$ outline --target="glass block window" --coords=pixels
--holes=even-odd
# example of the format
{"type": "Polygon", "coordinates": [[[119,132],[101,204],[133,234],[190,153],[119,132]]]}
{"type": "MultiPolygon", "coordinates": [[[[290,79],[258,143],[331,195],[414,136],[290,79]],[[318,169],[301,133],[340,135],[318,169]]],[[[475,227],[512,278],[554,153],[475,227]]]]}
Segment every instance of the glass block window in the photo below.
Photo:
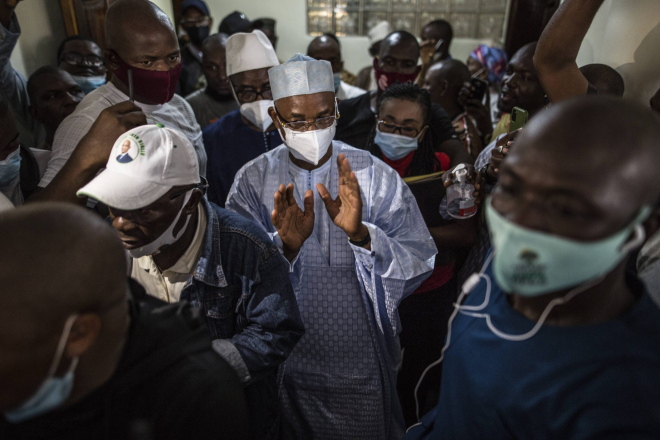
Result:
{"type": "Polygon", "coordinates": [[[418,37],[424,24],[437,19],[446,19],[453,25],[455,38],[472,38],[501,40],[504,36],[506,17],[510,0],[307,0],[308,10],[308,34],[315,36],[328,32],[333,32],[339,36],[356,35],[367,35],[368,30],[378,22],[386,20],[397,30],[407,30],[418,37]]]}

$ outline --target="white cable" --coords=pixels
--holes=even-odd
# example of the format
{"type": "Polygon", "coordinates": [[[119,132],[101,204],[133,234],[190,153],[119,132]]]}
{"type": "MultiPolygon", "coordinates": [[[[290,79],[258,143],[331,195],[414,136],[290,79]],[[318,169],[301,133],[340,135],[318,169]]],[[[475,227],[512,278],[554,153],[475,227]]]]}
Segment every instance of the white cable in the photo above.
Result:
{"type": "MultiPolygon", "coordinates": [[[[461,292],[457,300],[454,304],[455,309],[450,317],[448,324],[448,328],[446,342],[442,349],[440,358],[428,366],[423,372],[414,390],[414,394],[416,409],[416,417],[418,421],[420,420],[419,411],[418,390],[426,375],[429,370],[438,365],[443,361],[445,351],[449,346],[451,338],[451,327],[452,323],[459,311],[460,306],[465,296],[471,292],[478,283],[474,282],[476,273],[474,274],[463,284],[461,292]]],[[[491,252],[484,264],[476,279],[483,277],[485,271],[493,258],[494,252],[491,252]]],[[[488,280],[488,286],[490,286],[490,281],[488,280]]]]}

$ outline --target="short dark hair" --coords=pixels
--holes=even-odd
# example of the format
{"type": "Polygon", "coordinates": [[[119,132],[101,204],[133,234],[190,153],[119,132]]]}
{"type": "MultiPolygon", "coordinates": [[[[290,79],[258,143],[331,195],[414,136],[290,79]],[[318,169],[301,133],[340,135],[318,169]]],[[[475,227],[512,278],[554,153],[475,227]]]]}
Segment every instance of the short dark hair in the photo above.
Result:
{"type": "Polygon", "coordinates": [[[50,75],[55,75],[64,72],[63,70],[55,66],[46,65],[40,68],[33,73],[29,78],[27,84],[27,91],[31,105],[35,105],[37,101],[37,83],[42,77],[50,75]]]}
{"type": "Polygon", "coordinates": [[[425,27],[432,26],[438,28],[442,33],[446,33],[449,37],[449,41],[453,39],[453,29],[451,25],[448,21],[440,19],[429,22],[429,23],[424,26],[425,27]]]}
{"type": "Polygon", "coordinates": [[[61,62],[63,54],[64,54],[64,48],[67,43],[71,41],[84,41],[94,43],[96,46],[97,44],[95,41],[90,38],[85,37],[78,35],[75,35],[68,37],[61,42],[58,48],[57,55],[57,63],[61,62]]]}
{"type": "MultiPolygon", "coordinates": [[[[431,174],[439,169],[440,165],[435,154],[438,150],[437,140],[440,135],[437,128],[443,125],[439,121],[446,116],[439,106],[433,105],[428,91],[411,82],[402,83],[396,83],[388,87],[378,99],[376,109],[379,114],[381,105],[390,99],[400,99],[419,104],[424,115],[424,124],[429,127],[417,150],[407,171],[405,176],[413,176],[431,174]]],[[[373,127],[367,142],[366,150],[379,159],[383,157],[381,150],[375,143],[375,139],[377,127],[373,127]]]]}
{"type": "Polygon", "coordinates": [[[588,64],[579,69],[588,82],[596,88],[600,94],[610,94],[616,96],[622,97],[625,91],[624,81],[621,75],[613,68],[604,64],[588,64]]]}

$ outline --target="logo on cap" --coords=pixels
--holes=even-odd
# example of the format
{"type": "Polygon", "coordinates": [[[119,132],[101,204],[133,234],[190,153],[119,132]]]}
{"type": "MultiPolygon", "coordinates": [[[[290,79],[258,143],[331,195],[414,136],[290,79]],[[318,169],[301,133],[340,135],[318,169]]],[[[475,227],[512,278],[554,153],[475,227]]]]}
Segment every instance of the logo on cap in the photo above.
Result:
{"type": "Polygon", "coordinates": [[[116,159],[120,163],[129,163],[134,160],[138,153],[138,148],[134,141],[126,137],[122,142],[120,146],[119,145],[120,152],[116,159]]]}

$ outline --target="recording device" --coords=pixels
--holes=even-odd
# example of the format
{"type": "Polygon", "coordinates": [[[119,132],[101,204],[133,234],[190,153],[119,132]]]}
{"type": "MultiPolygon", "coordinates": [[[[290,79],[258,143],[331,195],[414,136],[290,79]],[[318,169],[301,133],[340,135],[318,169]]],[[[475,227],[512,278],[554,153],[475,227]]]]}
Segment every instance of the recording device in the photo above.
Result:
{"type": "Polygon", "coordinates": [[[511,118],[509,128],[509,133],[517,130],[525,126],[529,118],[529,113],[525,110],[518,107],[514,107],[511,114],[511,118]]]}
{"type": "Polygon", "coordinates": [[[481,101],[484,97],[488,89],[489,84],[485,81],[476,77],[472,77],[470,82],[474,90],[472,92],[472,97],[481,101]]]}

